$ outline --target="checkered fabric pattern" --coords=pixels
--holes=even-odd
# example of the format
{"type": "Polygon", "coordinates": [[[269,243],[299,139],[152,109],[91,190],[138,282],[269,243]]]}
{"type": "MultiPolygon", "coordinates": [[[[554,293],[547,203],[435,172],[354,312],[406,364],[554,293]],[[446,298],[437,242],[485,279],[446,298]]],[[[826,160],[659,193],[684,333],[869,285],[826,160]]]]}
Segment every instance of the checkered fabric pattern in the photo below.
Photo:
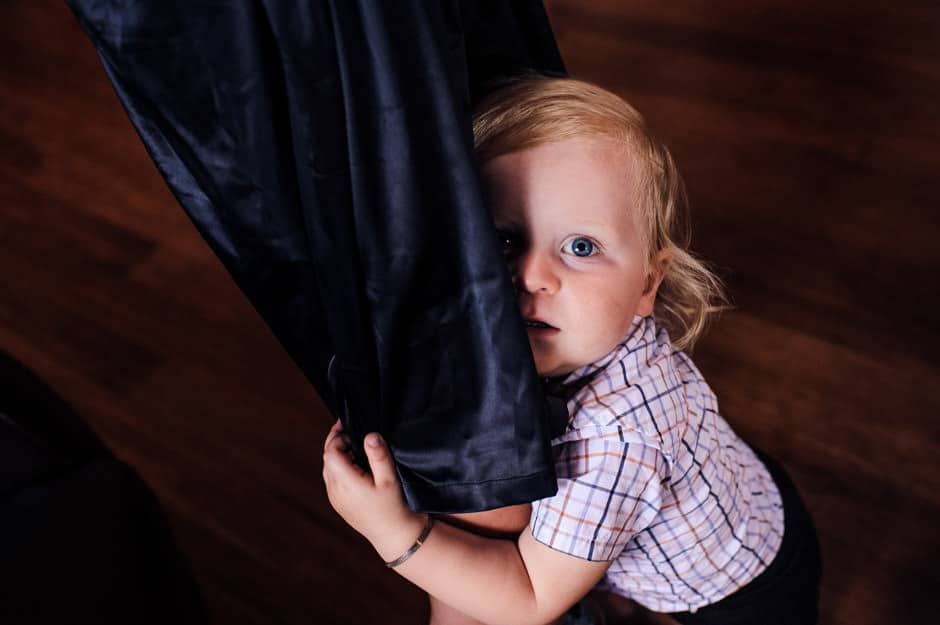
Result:
{"type": "Polygon", "coordinates": [[[670,344],[668,334],[650,318],[637,317],[625,340],[606,357],[571,373],[564,381],[565,385],[581,382],[582,386],[568,401],[570,419],[565,433],[552,441],[559,487],[557,494],[534,503],[530,525],[535,539],[552,548],[591,561],[613,561],[599,588],[616,592],[658,612],[692,611],[726,597],[762,572],[770,564],[782,541],[784,522],[780,493],[763,464],[719,414],[716,397],[689,358],[670,344]]]}

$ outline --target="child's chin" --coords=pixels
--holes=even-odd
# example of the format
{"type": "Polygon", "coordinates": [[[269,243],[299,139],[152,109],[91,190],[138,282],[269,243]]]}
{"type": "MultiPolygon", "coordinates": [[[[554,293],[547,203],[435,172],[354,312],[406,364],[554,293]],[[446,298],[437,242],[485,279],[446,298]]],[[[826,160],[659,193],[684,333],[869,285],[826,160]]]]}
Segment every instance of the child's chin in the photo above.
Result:
{"type": "Polygon", "coordinates": [[[564,376],[579,368],[578,362],[571,362],[570,358],[558,353],[561,350],[547,350],[543,348],[533,349],[533,357],[536,369],[540,377],[555,377],[564,376]]]}
{"type": "Polygon", "coordinates": [[[545,378],[553,378],[561,376],[566,376],[573,371],[577,367],[566,367],[562,366],[548,367],[539,367],[537,364],[536,369],[539,376],[545,378]]]}

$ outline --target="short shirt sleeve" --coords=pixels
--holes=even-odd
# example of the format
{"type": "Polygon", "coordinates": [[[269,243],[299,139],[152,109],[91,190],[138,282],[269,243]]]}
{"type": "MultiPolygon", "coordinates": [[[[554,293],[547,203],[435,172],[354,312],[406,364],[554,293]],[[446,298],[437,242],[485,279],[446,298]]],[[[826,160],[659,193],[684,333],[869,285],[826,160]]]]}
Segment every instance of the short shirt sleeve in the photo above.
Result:
{"type": "Polygon", "coordinates": [[[534,538],[552,549],[590,561],[609,561],[616,558],[634,536],[652,523],[662,507],[664,482],[667,478],[665,458],[658,449],[641,443],[625,442],[615,436],[572,440],[555,445],[555,456],[558,490],[555,495],[534,502],[530,524],[534,538]]]}

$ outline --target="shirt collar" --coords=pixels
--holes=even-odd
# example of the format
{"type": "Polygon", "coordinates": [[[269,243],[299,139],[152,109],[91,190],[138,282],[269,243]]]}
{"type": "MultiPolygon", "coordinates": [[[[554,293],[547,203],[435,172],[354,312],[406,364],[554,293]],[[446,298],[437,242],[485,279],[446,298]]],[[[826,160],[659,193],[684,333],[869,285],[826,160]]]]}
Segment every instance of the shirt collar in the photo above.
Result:
{"type": "Polygon", "coordinates": [[[655,323],[652,316],[645,317],[635,316],[630,328],[622,340],[606,355],[600,359],[560,376],[540,378],[548,403],[550,415],[556,435],[559,431],[563,432],[569,418],[566,403],[573,396],[592,381],[594,377],[613,362],[622,358],[625,351],[629,351],[651,334],[655,335],[655,323]]]}

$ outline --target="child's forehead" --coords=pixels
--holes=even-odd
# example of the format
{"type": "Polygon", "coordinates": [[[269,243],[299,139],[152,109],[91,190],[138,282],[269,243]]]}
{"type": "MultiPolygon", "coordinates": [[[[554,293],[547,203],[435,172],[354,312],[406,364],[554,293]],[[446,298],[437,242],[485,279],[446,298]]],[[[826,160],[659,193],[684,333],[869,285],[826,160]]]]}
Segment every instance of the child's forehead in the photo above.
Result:
{"type": "Polygon", "coordinates": [[[494,158],[483,167],[490,174],[487,189],[492,217],[499,227],[517,229],[538,240],[550,241],[576,234],[593,237],[607,245],[617,245],[622,242],[632,247],[641,244],[646,238],[643,233],[645,225],[640,206],[643,196],[639,182],[639,170],[630,145],[602,138],[579,138],[568,141],[548,143],[494,158]]]}
{"type": "Polygon", "coordinates": [[[622,160],[633,160],[634,154],[631,143],[611,134],[590,133],[592,134],[577,134],[566,136],[560,136],[551,140],[543,140],[528,146],[522,150],[537,150],[550,151],[564,158],[595,159],[600,158],[622,160]]]}
{"type": "Polygon", "coordinates": [[[517,206],[525,201],[551,205],[557,202],[565,202],[582,207],[613,202],[624,204],[626,209],[633,204],[639,171],[637,160],[631,148],[622,141],[615,141],[605,137],[572,137],[561,141],[547,142],[497,156],[483,164],[483,177],[494,208],[517,206]]]}
{"type": "Polygon", "coordinates": [[[538,178],[540,182],[558,181],[557,176],[568,174],[588,177],[586,173],[595,172],[610,174],[622,183],[637,179],[641,163],[634,147],[628,142],[604,135],[589,135],[562,138],[555,141],[547,141],[528,146],[493,157],[483,164],[483,170],[489,184],[518,185],[526,179],[542,172],[550,173],[553,177],[538,178]]]}

